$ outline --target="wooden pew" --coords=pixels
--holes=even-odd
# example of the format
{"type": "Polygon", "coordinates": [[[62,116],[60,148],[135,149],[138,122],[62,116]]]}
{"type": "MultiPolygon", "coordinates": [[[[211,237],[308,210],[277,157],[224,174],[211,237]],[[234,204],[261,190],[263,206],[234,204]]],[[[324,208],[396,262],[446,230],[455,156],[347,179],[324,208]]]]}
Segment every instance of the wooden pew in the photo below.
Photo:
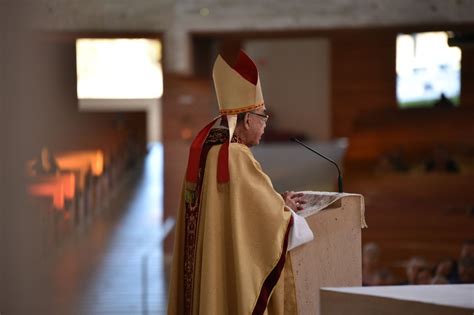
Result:
{"type": "Polygon", "coordinates": [[[360,193],[365,196],[366,206],[366,217],[369,228],[362,232],[363,243],[372,242],[378,243],[382,250],[382,263],[395,269],[399,275],[403,276],[403,262],[416,255],[423,256],[433,263],[445,257],[458,258],[462,241],[474,238],[474,216],[472,212],[474,206],[473,173],[460,174],[434,173],[402,174],[393,173],[384,175],[353,178],[346,178],[346,189],[360,193]]]}

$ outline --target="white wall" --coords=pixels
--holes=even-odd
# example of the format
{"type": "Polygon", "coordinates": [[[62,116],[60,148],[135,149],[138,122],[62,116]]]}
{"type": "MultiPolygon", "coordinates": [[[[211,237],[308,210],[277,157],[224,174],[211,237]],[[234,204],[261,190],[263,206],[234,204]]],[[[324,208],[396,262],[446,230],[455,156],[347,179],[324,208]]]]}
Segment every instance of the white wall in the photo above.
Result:
{"type": "Polygon", "coordinates": [[[247,41],[244,46],[245,50],[257,64],[259,71],[264,97],[267,107],[273,115],[270,122],[271,126],[281,130],[293,131],[306,134],[311,140],[328,140],[331,136],[329,95],[330,91],[330,80],[329,76],[330,66],[330,44],[328,40],[323,38],[302,38],[298,39],[272,39],[247,41]]]}

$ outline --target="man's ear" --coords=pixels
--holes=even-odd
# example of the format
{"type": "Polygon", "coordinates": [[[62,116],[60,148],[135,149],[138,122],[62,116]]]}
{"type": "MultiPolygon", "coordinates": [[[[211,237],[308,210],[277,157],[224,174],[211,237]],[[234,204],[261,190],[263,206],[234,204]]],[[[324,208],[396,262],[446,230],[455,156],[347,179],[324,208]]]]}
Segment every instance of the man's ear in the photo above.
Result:
{"type": "Polygon", "coordinates": [[[244,126],[246,130],[249,130],[250,128],[250,114],[246,113],[245,112],[244,122],[244,126]]]}

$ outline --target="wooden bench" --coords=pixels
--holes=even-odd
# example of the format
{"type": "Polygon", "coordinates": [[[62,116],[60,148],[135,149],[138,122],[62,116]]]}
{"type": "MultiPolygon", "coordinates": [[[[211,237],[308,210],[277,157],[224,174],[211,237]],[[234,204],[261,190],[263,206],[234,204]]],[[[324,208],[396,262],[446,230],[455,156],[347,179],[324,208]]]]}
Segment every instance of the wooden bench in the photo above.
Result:
{"type": "Polygon", "coordinates": [[[474,238],[474,216],[472,212],[474,205],[474,173],[460,174],[431,173],[427,174],[399,174],[393,173],[384,175],[353,178],[346,178],[346,190],[359,193],[365,196],[366,206],[366,218],[369,228],[363,231],[362,237],[364,242],[377,242],[381,248],[383,264],[395,268],[400,275],[404,273],[403,262],[414,256],[423,256],[433,263],[445,257],[458,258],[462,241],[474,238]]]}

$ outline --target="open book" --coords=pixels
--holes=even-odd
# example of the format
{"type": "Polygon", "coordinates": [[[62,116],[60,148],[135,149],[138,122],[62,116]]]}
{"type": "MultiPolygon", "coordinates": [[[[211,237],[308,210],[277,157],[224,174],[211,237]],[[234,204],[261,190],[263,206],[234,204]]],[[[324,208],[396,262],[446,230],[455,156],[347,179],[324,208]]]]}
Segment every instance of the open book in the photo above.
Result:
{"type": "Polygon", "coordinates": [[[304,193],[303,199],[307,202],[303,206],[303,210],[299,211],[300,214],[303,215],[310,212],[312,213],[316,213],[332,204],[341,198],[344,194],[333,192],[308,191],[307,191],[301,191],[297,193],[304,193]]]}
{"type": "MultiPolygon", "coordinates": [[[[303,199],[307,202],[303,206],[303,210],[299,211],[298,214],[304,217],[317,213],[322,210],[328,207],[334,203],[339,201],[342,197],[354,195],[358,194],[342,193],[335,192],[315,191],[298,191],[304,194],[303,199]]],[[[365,199],[361,198],[361,227],[366,229],[367,225],[365,219],[365,211],[364,200],[365,199]]]]}

